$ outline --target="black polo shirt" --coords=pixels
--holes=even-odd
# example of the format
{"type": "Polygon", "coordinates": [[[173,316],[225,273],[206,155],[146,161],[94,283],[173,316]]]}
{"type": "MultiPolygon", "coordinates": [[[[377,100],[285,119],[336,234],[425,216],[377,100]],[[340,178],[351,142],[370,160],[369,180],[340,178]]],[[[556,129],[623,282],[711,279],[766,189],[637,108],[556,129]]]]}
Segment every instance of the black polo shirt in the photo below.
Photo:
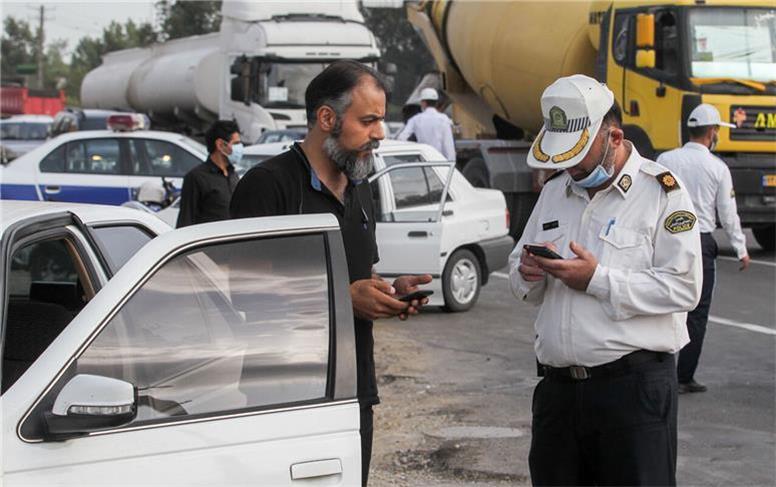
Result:
{"type": "Polygon", "coordinates": [[[177,228],[196,224],[229,219],[229,206],[231,198],[239,179],[232,164],[228,164],[226,177],[212,159],[208,158],[208,160],[189,171],[184,178],[180,203],[180,209],[176,225],[177,228]]]}
{"type": "MultiPolygon", "coordinates": [[[[338,219],[346,253],[350,282],[370,278],[373,264],[379,260],[375,234],[375,218],[371,190],[367,181],[349,182],[344,193],[344,204],[337,199],[311,169],[306,157],[298,143],[292,149],[266,161],[248,171],[239,182],[232,197],[230,209],[232,218],[241,218],[265,216],[322,213],[331,213],[338,219]]],[[[373,352],[372,321],[355,318],[355,330],[358,384],[358,396],[362,404],[375,404],[379,402],[376,382],[373,352]]]]}

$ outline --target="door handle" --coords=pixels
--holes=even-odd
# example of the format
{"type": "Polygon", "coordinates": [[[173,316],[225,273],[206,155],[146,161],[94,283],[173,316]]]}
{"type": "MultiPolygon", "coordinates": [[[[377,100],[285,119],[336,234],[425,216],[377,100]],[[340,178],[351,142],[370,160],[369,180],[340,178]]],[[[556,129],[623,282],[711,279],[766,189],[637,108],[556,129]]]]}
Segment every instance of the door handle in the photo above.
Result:
{"type": "Polygon", "coordinates": [[[291,464],[291,480],[297,480],[328,476],[342,474],[342,465],[340,459],[329,459],[323,460],[291,464]]]}
{"type": "Polygon", "coordinates": [[[411,231],[408,233],[408,237],[413,238],[427,238],[428,236],[428,232],[426,231],[411,231]]]}
{"type": "Polygon", "coordinates": [[[442,212],[442,216],[450,216],[454,215],[454,211],[452,210],[445,210],[442,212]]]}
{"type": "Polygon", "coordinates": [[[45,185],[44,190],[47,194],[57,194],[61,191],[61,187],[59,186],[46,186],[45,185]]]}

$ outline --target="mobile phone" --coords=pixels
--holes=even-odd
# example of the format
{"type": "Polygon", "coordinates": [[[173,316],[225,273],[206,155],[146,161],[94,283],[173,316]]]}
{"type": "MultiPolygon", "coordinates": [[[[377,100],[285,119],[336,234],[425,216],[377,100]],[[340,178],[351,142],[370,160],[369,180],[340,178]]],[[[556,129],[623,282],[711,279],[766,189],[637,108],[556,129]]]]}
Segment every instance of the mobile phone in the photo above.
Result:
{"type": "Polygon", "coordinates": [[[420,300],[427,297],[431,296],[434,292],[431,290],[419,290],[412,293],[407,294],[399,297],[397,299],[404,302],[410,302],[414,300],[420,300]]]}
{"type": "Polygon", "coordinates": [[[524,248],[531,254],[541,257],[551,259],[563,259],[563,257],[547,247],[538,245],[525,245],[524,248]]]}

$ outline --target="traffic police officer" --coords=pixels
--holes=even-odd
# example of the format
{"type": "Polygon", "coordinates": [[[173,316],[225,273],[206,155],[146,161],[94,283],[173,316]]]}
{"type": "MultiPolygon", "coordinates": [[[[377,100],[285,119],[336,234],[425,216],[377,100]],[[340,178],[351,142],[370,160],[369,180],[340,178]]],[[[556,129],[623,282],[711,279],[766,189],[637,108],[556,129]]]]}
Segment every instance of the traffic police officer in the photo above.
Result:
{"type": "Polygon", "coordinates": [[[746,242],[738,215],[730,170],[724,162],[711,153],[717,143],[720,125],[735,129],[734,124],[721,121],[719,113],[715,107],[703,103],[692,111],[687,122],[691,139],[683,147],[661,154],[657,161],[681,178],[691,197],[697,213],[701,240],[703,267],[703,284],[700,302],[696,308],[688,314],[687,321],[690,343],[681,350],[678,361],[679,393],[706,392],[706,386],[696,382],[694,377],[704,340],[715,279],[715,259],[718,253],[718,247],[712,235],[717,223],[716,215],[728,236],[741,264],[741,270],[747,269],[750,261],[746,247],[746,242]]]}
{"type": "Polygon", "coordinates": [[[516,298],[541,305],[535,325],[535,350],[544,376],[534,391],[532,437],[529,464],[534,485],[675,485],[677,433],[677,391],[674,354],[688,342],[684,313],[696,307],[700,294],[701,272],[700,244],[692,202],[681,181],[663,167],[640,156],[633,144],[624,139],[620,113],[610,89],[587,76],[576,75],[559,79],[544,91],[540,105],[546,122],[529,151],[528,164],[535,169],[558,170],[545,184],[524,232],[510,258],[510,282],[516,298]],[[562,259],[545,258],[524,249],[525,244],[541,244],[560,254],[562,259]]]}
{"type": "Polygon", "coordinates": [[[430,145],[440,151],[448,161],[455,161],[456,157],[452,129],[452,122],[448,116],[439,112],[436,108],[439,98],[437,91],[432,88],[423,88],[420,94],[422,112],[412,117],[397,136],[397,140],[408,140],[411,135],[415,135],[417,142],[430,145]]]}

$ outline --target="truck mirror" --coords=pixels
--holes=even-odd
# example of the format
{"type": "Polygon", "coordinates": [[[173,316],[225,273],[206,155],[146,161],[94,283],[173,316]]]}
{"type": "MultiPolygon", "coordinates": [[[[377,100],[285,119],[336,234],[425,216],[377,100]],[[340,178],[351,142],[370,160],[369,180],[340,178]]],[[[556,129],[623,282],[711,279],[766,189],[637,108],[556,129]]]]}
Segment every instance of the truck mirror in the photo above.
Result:
{"type": "Polygon", "coordinates": [[[654,49],[638,49],[636,53],[636,67],[646,69],[651,68],[655,68],[656,64],[656,55],[654,49]]]}
{"type": "Polygon", "coordinates": [[[654,14],[647,14],[641,13],[637,15],[636,36],[636,40],[637,48],[653,48],[655,43],[655,18],[654,14]]]}

